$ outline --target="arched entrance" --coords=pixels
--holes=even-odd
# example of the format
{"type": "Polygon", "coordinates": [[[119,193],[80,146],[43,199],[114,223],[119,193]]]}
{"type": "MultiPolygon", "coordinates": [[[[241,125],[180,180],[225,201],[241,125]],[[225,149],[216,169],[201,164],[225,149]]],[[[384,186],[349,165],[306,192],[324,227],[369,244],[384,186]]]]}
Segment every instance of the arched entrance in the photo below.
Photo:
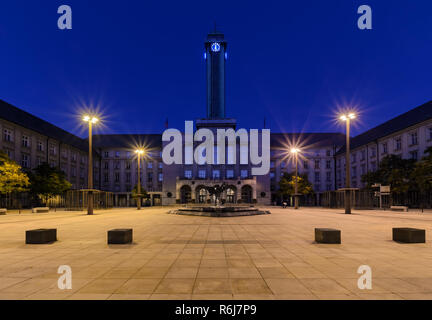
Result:
{"type": "Polygon", "coordinates": [[[192,193],[191,187],[187,185],[183,185],[180,190],[180,200],[182,204],[190,202],[191,198],[191,191],[192,193]]]}
{"type": "Polygon", "coordinates": [[[197,186],[196,197],[197,198],[199,203],[206,203],[208,195],[208,192],[205,187],[201,186],[199,186],[198,188],[197,186]]]}
{"type": "Polygon", "coordinates": [[[226,203],[235,203],[236,201],[236,188],[233,186],[229,186],[226,190],[226,203]]]}
{"type": "Polygon", "coordinates": [[[243,203],[252,203],[252,188],[250,185],[246,185],[241,188],[241,198],[243,203]]]}

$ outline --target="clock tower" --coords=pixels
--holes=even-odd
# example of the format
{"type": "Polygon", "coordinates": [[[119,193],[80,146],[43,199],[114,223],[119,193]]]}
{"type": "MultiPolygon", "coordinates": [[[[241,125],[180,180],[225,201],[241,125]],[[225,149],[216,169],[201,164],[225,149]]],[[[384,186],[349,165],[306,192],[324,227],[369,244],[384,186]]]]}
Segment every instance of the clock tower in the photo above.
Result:
{"type": "Polygon", "coordinates": [[[205,44],[205,52],[207,83],[207,119],[225,119],[225,64],[227,57],[227,43],[224,39],[224,34],[218,32],[216,30],[212,33],[208,34],[205,44]]]}

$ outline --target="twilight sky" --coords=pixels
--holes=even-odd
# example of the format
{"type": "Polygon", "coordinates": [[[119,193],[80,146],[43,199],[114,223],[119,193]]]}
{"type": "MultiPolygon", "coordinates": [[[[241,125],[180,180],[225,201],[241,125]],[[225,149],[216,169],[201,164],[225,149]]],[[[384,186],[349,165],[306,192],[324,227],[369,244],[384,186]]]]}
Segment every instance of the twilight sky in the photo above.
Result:
{"type": "Polygon", "coordinates": [[[264,116],[273,132],[311,132],[344,130],[334,119],[338,106],[355,106],[362,113],[352,134],[359,133],[432,99],[432,1],[357,1],[351,0],[267,1],[170,1],[47,0],[41,1],[18,1],[1,1],[0,6],[0,98],[78,135],[85,136],[76,116],[84,106],[98,105],[106,119],[98,133],[162,133],[168,116],[170,127],[183,129],[184,121],[204,117],[206,110],[205,64],[203,58],[203,42],[216,21],[219,30],[225,33],[228,45],[226,116],[237,118],[240,128],[262,128],[264,116]],[[358,30],[357,25],[357,8],[363,4],[371,5],[373,12],[373,30],[358,30]],[[57,29],[57,8],[63,4],[71,5],[73,13],[73,30],[57,29]]]}

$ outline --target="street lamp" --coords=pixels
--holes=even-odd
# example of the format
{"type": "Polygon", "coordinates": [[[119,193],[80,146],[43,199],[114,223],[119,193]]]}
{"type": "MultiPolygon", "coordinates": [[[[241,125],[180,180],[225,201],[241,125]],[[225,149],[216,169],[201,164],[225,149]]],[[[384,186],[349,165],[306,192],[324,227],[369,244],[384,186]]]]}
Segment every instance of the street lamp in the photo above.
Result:
{"type": "Polygon", "coordinates": [[[140,169],[140,161],[141,155],[145,154],[145,150],[143,148],[139,148],[135,150],[135,152],[137,155],[137,162],[138,166],[137,167],[138,173],[138,177],[137,182],[138,180],[137,189],[137,198],[138,196],[137,203],[137,210],[140,210],[141,208],[141,188],[140,169]]]}
{"type": "Polygon", "coordinates": [[[89,115],[84,115],[83,120],[83,121],[88,123],[89,127],[89,148],[88,169],[88,215],[92,215],[93,213],[93,163],[92,142],[92,128],[93,124],[96,124],[99,120],[97,117],[89,115]]]}
{"type": "Polygon", "coordinates": [[[344,201],[345,203],[345,214],[351,214],[351,197],[350,190],[351,192],[350,185],[350,124],[351,120],[355,119],[356,115],[353,113],[349,113],[345,114],[342,114],[339,119],[346,122],[346,174],[345,197],[344,201]]]}
{"type": "Polygon", "coordinates": [[[299,203],[298,184],[298,155],[301,150],[297,148],[291,148],[291,153],[294,155],[295,159],[295,184],[294,203],[294,209],[298,209],[299,207],[299,203]]]}

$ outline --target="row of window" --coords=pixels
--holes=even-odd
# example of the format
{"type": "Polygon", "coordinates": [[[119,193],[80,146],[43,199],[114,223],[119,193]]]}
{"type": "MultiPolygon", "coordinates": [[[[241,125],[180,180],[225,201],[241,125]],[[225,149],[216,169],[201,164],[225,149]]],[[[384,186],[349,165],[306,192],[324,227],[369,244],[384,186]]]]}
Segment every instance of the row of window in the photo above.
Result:
{"type": "MultiPolygon", "coordinates": [[[[314,162],[314,169],[320,169],[321,167],[321,160],[317,159],[315,159],[314,162]]],[[[327,169],[331,169],[331,166],[332,160],[326,160],[325,163],[325,168],[327,169]]],[[[303,168],[305,169],[309,169],[309,161],[305,160],[303,162],[303,168]]],[[[280,163],[280,168],[283,169],[287,167],[287,163],[283,161],[281,162],[280,163]]],[[[275,168],[275,161],[271,161],[270,164],[270,168],[275,168]]]]}
{"type": "MultiPolygon", "coordinates": [[[[104,173],[103,178],[103,182],[105,183],[109,183],[110,181],[110,174],[108,173],[104,173]]],[[[148,173],[147,174],[147,183],[152,183],[153,181],[153,174],[154,173],[150,172],[148,173]]],[[[114,181],[115,183],[119,183],[120,181],[120,174],[119,172],[115,172],[114,175],[114,181]]],[[[126,173],[125,175],[125,179],[126,183],[132,182],[131,181],[131,177],[132,179],[131,173],[126,173]]],[[[157,177],[159,183],[163,181],[163,173],[159,173],[157,177]]]]}
{"type": "MultiPolygon", "coordinates": [[[[217,169],[213,170],[212,169],[211,177],[214,179],[221,179],[221,171],[217,169]]],[[[235,178],[234,171],[235,170],[229,169],[225,171],[225,178],[228,179],[233,179],[235,178]]],[[[207,171],[205,170],[198,170],[198,179],[206,179],[207,177],[207,171]]],[[[240,170],[240,177],[243,179],[249,178],[249,171],[245,169],[244,170],[240,170]]],[[[185,170],[184,173],[184,178],[187,179],[192,179],[193,175],[192,170],[185,170]]]]}
{"type": "MultiPolygon", "coordinates": [[[[119,151],[104,151],[103,153],[103,157],[106,158],[110,158],[112,154],[115,158],[119,158],[122,156],[123,152],[119,151]]],[[[158,154],[160,158],[161,156],[162,158],[162,151],[158,151],[160,152],[149,152],[145,155],[151,157],[156,157],[158,154]]],[[[133,158],[131,157],[135,154],[134,153],[133,151],[124,151],[124,154],[126,158],[133,158]]]]}
{"type": "MultiPolygon", "coordinates": [[[[124,166],[126,170],[130,170],[131,168],[131,161],[126,161],[124,166]]],[[[121,162],[119,161],[115,161],[114,164],[114,169],[120,169],[121,167],[121,162]]],[[[109,161],[104,161],[103,166],[104,169],[110,169],[110,165],[109,161]]],[[[147,162],[147,167],[148,169],[152,169],[154,165],[155,164],[151,161],[147,162]]],[[[162,162],[158,162],[158,168],[161,169],[163,168],[163,164],[162,162]]],[[[140,163],[140,168],[143,168],[143,164],[144,165],[146,164],[140,163]]]]}

